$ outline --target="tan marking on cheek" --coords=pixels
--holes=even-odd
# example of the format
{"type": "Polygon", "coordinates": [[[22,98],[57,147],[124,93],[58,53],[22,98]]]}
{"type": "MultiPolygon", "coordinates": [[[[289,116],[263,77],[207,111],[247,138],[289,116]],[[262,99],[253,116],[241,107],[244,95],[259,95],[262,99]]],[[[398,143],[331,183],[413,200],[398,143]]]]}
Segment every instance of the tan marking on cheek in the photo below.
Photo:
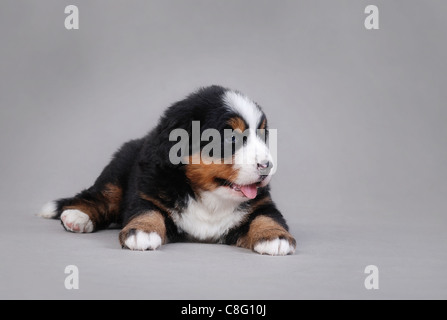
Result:
{"type": "Polygon", "coordinates": [[[289,232],[271,218],[266,216],[259,216],[251,222],[248,233],[237,241],[237,246],[247,248],[253,250],[257,242],[264,241],[270,241],[278,238],[282,238],[288,240],[291,245],[296,246],[296,242],[289,232]]]}
{"type": "Polygon", "coordinates": [[[205,164],[200,158],[200,164],[192,164],[194,156],[189,158],[189,164],[185,166],[185,173],[190,182],[193,189],[198,190],[210,191],[216,189],[220,185],[214,181],[218,178],[233,181],[237,178],[238,170],[234,168],[232,164],[218,163],[205,164]]]}
{"type": "Polygon", "coordinates": [[[131,230],[139,230],[147,233],[156,232],[160,236],[162,240],[162,244],[166,244],[166,227],[163,215],[159,212],[155,211],[150,211],[136,216],[130,220],[120,233],[119,237],[122,247],[128,237],[131,230]]]}
{"type": "Polygon", "coordinates": [[[234,118],[230,118],[227,122],[233,129],[234,130],[239,130],[242,132],[244,132],[246,129],[245,122],[239,117],[232,117],[234,118]]]}
{"type": "Polygon", "coordinates": [[[261,124],[259,128],[260,129],[262,129],[260,130],[266,129],[267,121],[268,120],[264,119],[261,124]]]}

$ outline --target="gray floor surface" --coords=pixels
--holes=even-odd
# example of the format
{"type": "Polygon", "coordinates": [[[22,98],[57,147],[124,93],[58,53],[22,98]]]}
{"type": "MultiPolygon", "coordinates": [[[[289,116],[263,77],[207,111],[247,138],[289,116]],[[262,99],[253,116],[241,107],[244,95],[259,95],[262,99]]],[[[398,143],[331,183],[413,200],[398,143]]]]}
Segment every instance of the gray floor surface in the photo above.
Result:
{"type": "Polygon", "coordinates": [[[66,30],[64,7],[73,4],[70,0],[1,0],[0,11],[0,298],[59,299],[103,298],[140,299],[262,299],[357,298],[362,299],[447,298],[447,89],[447,42],[446,1],[430,0],[359,1],[307,0],[227,0],[223,1],[185,0],[76,1],[80,14],[80,30],[66,30]],[[156,252],[132,252],[120,249],[117,229],[82,235],[66,233],[58,222],[39,219],[34,215],[46,201],[71,196],[91,185],[115,150],[126,141],[144,136],[153,127],[166,107],[199,87],[217,83],[242,91],[260,104],[268,116],[270,128],[278,130],[278,169],[272,181],[273,198],[286,218],[299,244],[295,255],[286,257],[260,256],[241,248],[203,244],[169,244],[156,252]],[[364,288],[364,268],[370,264],[379,267],[379,290],[369,291],[364,288]],[[380,30],[365,29],[365,8],[374,3],[380,11],[380,30]],[[80,271],[79,290],[65,290],[65,266],[76,265],[80,271]]]}
{"type": "Polygon", "coordinates": [[[278,299],[443,299],[447,298],[447,279],[444,274],[447,267],[447,237],[442,226],[433,221],[411,218],[404,223],[391,218],[358,213],[359,217],[347,218],[339,213],[301,209],[299,216],[308,216],[301,221],[291,219],[291,228],[299,243],[298,251],[294,256],[280,257],[261,256],[247,250],[223,245],[181,243],[165,245],[157,252],[133,252],[121,249],[117,240],[118,230],[108,230],[90,234],[74,234],[65,232],[58,221],[46,220],[20,213],[23,209],[11,208],[8,212],[15,216],[9,223],[1,225],[2,241],[0,245],[2,259],[0,278],[0,298],[53,299],[278,299]],[[364,268],[371,264],[379,267],[379,290],[366,290],[364,286],[364,268]],[[67,290],[64,285],[66,276],[64,272],[66,265],[76,265],[79,270],[79,290],[67,290]]]}

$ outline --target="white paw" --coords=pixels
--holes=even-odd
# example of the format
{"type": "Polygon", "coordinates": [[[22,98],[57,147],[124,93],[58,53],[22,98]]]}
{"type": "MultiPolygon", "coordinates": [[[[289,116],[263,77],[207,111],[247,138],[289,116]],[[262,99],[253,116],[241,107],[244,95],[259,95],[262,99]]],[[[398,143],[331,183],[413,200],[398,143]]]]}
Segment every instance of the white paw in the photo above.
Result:
{"type": "Polygon", "coordinates": [[[162,243],[162,238],[155,232],[147,233],[138,229],[135,234],[130,235],[125,242],[125,246],[131,250],[137,250],[141,251],[150,250],[155,250],[160,247],[162,243]]]}
{"type": "Polygon", "coordinates": [[[57,209],[56,204],[54,201],[50,201],[52,202],[49,202],[42,207],[40,211],[37,215],[40,217],[50,219],[54,218],[57,214],[57,209]]]}
{"type": "Polygon", "coordinates": [[[91,233],[94,229],[93,224],[88,215],[83,212],[79,210],[73,209],[69,209],[71,210],[66,210],[62,213],[61,218],[62,222],[67,230],[78,233],[91,233]]]}
{"type": "Polygon", "coordinates": [[[260,254],[273,255],[280,255],[282,256],[292,254],[295,252],[295,246],[289,243],[289,241],[285,239],[279,239],[279,238],[269,241],[262,241],[256,244],[253,250],[260,254]]]}

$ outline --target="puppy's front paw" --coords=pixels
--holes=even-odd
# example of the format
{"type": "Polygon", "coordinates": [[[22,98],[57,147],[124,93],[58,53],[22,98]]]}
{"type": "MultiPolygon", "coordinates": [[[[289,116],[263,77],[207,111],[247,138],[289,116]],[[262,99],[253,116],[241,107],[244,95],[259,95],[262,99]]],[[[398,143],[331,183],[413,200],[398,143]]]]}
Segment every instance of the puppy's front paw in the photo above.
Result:
{"type": "Polygon", "coordinates": [[[138,251],[154,250],[158,249],[162,244],[166,243],[166,229],[164,219],[161,213],[154,211],[149,211],[149,212],[134,216],[120,232],[119,238],[122,248],[127,248],[131,250],[140,250],[138,251]]]}
{"type": "Polygon", "coordinates": [[[278,255],[283,256],[293,254],[296,248],[296,241],[283,225],[280,224],[272,218],[267,216],[257,216],[251,223],[247,234],[239,238],[236,244],[238,246],[250,249],[260,254],[279,256],[278,255]]]}
{"type": "Polygon", "coordinates": [[[93,223],[90,218],[87,214],[79,210],[75,209],[70,209],[64,211],[61,216],[61,220],[64,227],[67,231],[78,233],[90,233],[94,231],[94,227],[93,223]]]}
{"type": "Polygon", "coordinates": [[[143,251],[150,250],[155,250],[159,248],[162,244],[162,240],[160,236],[157,232],[152,232],[148,233],[140,230],[131,229],[127,234],[123,240],[122,246],[131,250],[143,251]]]}
{"type": "Polygon", "coordinates": [[[294,241],[290,241],[286,239],[277,238],[273,240],[264,240],[257,242],[254,246],[253,250],[258,253],[261,254],[276,256],[278,255],[283,256],[295,253],[296,245],[294,241]]]}

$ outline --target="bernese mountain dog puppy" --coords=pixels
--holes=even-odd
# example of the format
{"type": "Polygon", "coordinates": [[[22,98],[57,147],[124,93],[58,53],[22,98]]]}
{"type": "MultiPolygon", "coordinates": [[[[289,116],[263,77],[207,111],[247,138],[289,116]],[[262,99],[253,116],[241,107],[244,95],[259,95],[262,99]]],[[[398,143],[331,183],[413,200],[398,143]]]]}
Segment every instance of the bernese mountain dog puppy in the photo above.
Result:
{"type": "Polygon", "coordinates": [[[295,252],[296,242],[289,232],[286,222],[272,200],[269,190],[269,184],[272,175],[273,159],[266,142],[261,133],[268,133],[266,116],[258,104],[239,92],[218,86],[211,86],[199,90],[169,107],[159,121],[158,125],[143,138],[127,142],[118,150],[92,186],[73,197],[60,199],[49,203],[42,208],[40,216],[47,218],[60,219],[64,228],[68,231],[76,233],[88,233],[107,228],[114,222],[122,226],[119,236],[121,247],[133,250],[155,250],[168,242],[191,241],[228,244],[249,249],[261,254],[276,255],[287,255],[295,252]],[[210,139],[220,147],[204,152],[210,139]],[[186,142],[181,143],[175,132],[188,134],[186,142]],[[220,137],[210,134],[210,129],[220,133],[220,137]],[[246,161],[236,161],[242,157],[246,161]]]}

